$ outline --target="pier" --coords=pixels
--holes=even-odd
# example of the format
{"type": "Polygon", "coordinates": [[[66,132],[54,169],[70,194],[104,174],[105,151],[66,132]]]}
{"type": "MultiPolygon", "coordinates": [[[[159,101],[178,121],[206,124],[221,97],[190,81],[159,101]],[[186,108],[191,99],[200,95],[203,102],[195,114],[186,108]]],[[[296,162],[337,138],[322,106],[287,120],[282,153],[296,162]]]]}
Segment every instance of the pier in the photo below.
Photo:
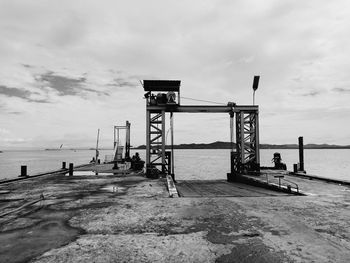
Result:
{"type": "Polygon", "coordinates": [[[271,180],[277,182],[275,175],[281,175],[296,182],[305,195],[301,196],[259,188],[244,184],[224,181],[206,182],[179,181],[175,185],[179,192],[179,198],[169,198],[168,184],[166,178],[150,179],[140,172],[121,172],[113,174],[113,164],[76,168],[72,176],[61,174],[50,174],[26,180],[0,185],[1,205],[2,216],[0,218],[0,253],[2,262],[22,262],[32,260],[31,262],[164,262],[243,262],[346,262],[350,256],[350,232],[348,225],[350,198],[350,187],[322,181],[291,177],[286,172],[275,170],[265,170],[271,180]]]}

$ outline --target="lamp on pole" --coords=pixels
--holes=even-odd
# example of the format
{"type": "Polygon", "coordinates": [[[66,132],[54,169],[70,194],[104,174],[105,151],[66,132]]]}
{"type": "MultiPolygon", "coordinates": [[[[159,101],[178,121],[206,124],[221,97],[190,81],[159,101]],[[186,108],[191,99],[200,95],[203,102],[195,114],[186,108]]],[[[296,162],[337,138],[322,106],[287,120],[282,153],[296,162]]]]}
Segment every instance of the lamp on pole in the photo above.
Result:
{"type": "Polygon", "coordinates": [[[260,76],[254,76],[253,85],[253,105],[255,105],[255,92],[258,88],[260,76]]]}

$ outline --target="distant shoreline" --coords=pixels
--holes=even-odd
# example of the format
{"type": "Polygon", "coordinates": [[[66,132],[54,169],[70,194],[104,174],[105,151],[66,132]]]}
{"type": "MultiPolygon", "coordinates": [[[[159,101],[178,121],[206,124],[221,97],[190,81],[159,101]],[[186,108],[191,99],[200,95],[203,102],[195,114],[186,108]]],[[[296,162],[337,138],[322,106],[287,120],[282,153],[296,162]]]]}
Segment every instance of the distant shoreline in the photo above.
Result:
{"type": "MultiPolygon", "coordinates": [[[[201,143],[197,144],[195,143],[174,145],[174,149],[231,149],[231,143],[229,142],[221,142],[220,141],[216,142],[207,144],[201,143]]],[[[350,145],[342,146],[338,145],[318,144],[306,144],[305,146],[304,144],[304,149],[350,149],[350,145]]],[[[298,149],[298,145],[296,144],[260,144],[260,149],[298,149]]],[[[146,145],[142,145],[135,148],[133,149],[146,149],[146,145]]],[[[169,144],[165,147],[170,150],[170,148],[169,144]]]]}
{"type": "MultiPolygon", "coordinates": [[[[174,149],[231,149],[231,142],[223,142],[219,141],[212,143],[198,143],[182,144],[174,145],[174,149]]],[[[8,152],[23,151],[77,151],[86,150],[95,151],[95,148],[63,148],[61,149],[48,148],[44,149],[10,149],[0,150],[0,153],[8,152]]],[[[340,145],[318,144],[306,144],[303,149],[350,149],[350,145],[340,145]]],[[[260,144],[260,149],[298,149],[298,144],[260,144]]],[[[131,147],[132,150],[142,150],[146,149],[146,145],[142,145],[135,147],[131,147]]],[[[98,150],[114,150],[111,148],[101,148],[98,150]]],[[[172,147],[168,144],[165,149],[169,149],[172,147]]]]}

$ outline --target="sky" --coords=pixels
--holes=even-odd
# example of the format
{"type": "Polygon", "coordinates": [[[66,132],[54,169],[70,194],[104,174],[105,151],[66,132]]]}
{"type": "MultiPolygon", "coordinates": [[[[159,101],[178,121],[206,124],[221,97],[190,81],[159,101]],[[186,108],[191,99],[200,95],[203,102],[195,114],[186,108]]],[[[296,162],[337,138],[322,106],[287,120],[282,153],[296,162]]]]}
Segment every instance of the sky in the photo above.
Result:
{"type": "MultiPolygon", "coordinates": [[[[135,146],[145,144],[145,107],[144,92],[140,81],[147,79],[170,79],[181,80],[181,93],[183,97],[216,102],[225,104],[230,101],[243,105],[252,104],[252,83],[254,75],[260,75],[260,84],[256,94],[256,102],[259,106],[260,142],[273,144],[296,143],[299,136],[304,136],[304,143],[321,143],[350,145],[350,7],[349,1],[311,0],[307,1],[251,0],[203,0],[193,1],[173,0],[126,1],[112,0],[0,0],[0,149],[55,148],[63,144],[66,148],[95,147],[97,128],[101,130],[100,146],[113,147],[113,125],[124,125],[126,120],[131,121],[131,144],[135,146]]],[[[179,113],[174,116],[175,143],[229,141],[229,116],[225,114],[193,114],[179,113]]],[[[182,98],[182,105],[211,104],[182,98]]]]}

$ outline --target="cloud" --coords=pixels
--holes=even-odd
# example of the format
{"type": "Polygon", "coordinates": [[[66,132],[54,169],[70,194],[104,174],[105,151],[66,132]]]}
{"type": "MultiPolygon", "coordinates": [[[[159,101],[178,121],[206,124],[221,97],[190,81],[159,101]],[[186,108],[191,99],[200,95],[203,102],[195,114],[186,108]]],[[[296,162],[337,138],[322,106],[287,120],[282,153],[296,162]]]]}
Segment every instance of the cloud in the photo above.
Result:
{"type": "Polygon", "coordinates": [[[11,111],[6,113],[11,114],[18,115],[23,114],[23,112],[15,111],[11,111]]]}
{"type": "Polygon", "coordinates": [[[8,97],[14,97],[19,98],[25,100],[29,102],[44,103],[48,103],[49,101],[45,99],[32,99],[31,97],[32,95],[36,95],[39,93],[29,91],[27,90],[11,87],[8,87],[4,85],[0,85],[0,94],[2,94],[8,97]]]}
{"type": "MultiPolygon", "coordinates": [[[[254,75],[261,75],[260,86],[255,98],[262,112],[261,124],[267,123],[272,127],[280,126],[288,118],[295,118],[294,126],[298,125],[297,115],[304,116],[306,112],[322,104],[328,110],[348,103],[349,86],[348,61],[350,50],[348,3],[344,0],[333,1],[278,1],[274,0],[230,1],[172,1],[156,0],[151,3],[137,0],[137,9],[134,1],[104,0],[100,2],[87,0],[82,7],[81,1],[10,0],[0,2],[0,13],[1,17],[0,68],[2,111],[8,111],[0,117],[1,126],[18,133],[19,138],[27,136],[42,138],[46,134],[49,141],[67,131],[61,124],[76,114],[81,119],[89,116],[91,127],[108,127],[113,122],[123,122],[127,118],[137,127],[132,133],[135,139],[133,145],[144,144],[145,109],[142,102],[143,92],[139,79],[182,79],[181,95],[202,100],[223,102],[235,101],[239,104],[252,104],[251,84],[254,75]],[[29,103],[43,99],[52,103],[29,103]],[[21,134],[23,125],[27,127],[25,136],[21,134]],[[20,99],[2,99],[8,97],[20,99]]],[[[314,131],[319,119],[307,115],[311,124],[308,129],[327,138],[326,132],[332,132],[332,127],[328,125],[314,131]]],[[[271,130],[261,128],[261,134],[266,134],[263,140],[280,136],[280,140],[288,140],[296,131],[291,129],[284,134],[270,135],[271,130]]],[[[88,120],[84,119],[77,123],[72,123],[67,130],[78,133],[85,131],[88,120]]],[[[197,122],[189,122],[177,116],[179,128],[188,123],[200,127],[205,126],[206,120],[199,118],[197,122]]],[[[343,125],[337,136],[349,138],[350,125],[343,125]]],[[[175,138],[180,142],[191,142],[192,136],[180,135],[175,138]]],[[[205,140],[216,140],[215,133],[207,133],[205,140]]],[[[38,139],[34,145],[42,145],[38,139]]],[[[183,104],[192,103],[184,99],[183,104]]]]}
{"type": "Polygon", "coordinates": [[[29,68],[29,69],[34,67],[34,66],[27,64],[22,64],[23,67],[28,68],[29,68]]]}
{"type": "Polygon", "coordinates": [[[323,91],[312,91],[308,92],[300,95],[304,96],[308,96],[313,97],[319,95],[323,93],[323,91]]]}
{"type": "Polygon", "coordinates": [[[84,88],[85,91],[87,91],[95,93],[99,96],[103,95],[107,96],[110,95],[108,92],[104,91],[99,91],[92,89],[88,88],[84,88]]]}
{"type": "Polygon", "coordinates": [[[350,88],[345,88],[338,87],[331,89],[335,92],[340,93],[350,93],[350,88]]]}
{"type": "Polygon", "coordinates": [[[125,87],[134,88],[139,87],[140,83],[139,84],[139,80],[134,80],[134,81],[127,78],[117,77],[119,78],[114,78],[112,82],[106,85],[110,86],[121,87],[125,87]]]}
{"type": "Polygon", "coordinates": [[[74,95],[78,95],[81,94],[82,90],[82,85],[85,83],[86,79],[85,77],[77,78],[71,78],[63,76],[58,75],[53,72],[48,72],[39,76],[38,79],[41,83],[48,86],[53,89],[57,91],[60,96],[74,95]]]}
{"type": "Polygon", "coordinates": [[[105,91],[101,91],[94,89],[88,87],[87,74],[88,73],[84,73],[82,77],[67,77],[51,71],[40,74],[36,78],[39,83],[42,87],[48,87],[58,92],[58,96],[79,96],[86,99],[86,93],[88,92],[95,93],[100,96],[103,95],[107,96],[110,94],[105,91]]]}
{"type": "Polygon", "coordinates": [[[0,128],[0,134],[5,135],[10,134],[10,131],[6,129],[2,128],[0,128]]]}
{"type": "Polygon", "coordinates": [[[20,144],[25,143],[31,141],[31,139],[17,138],[1,138],[1,141],[5,143],[16,144],[20,144]]]}

